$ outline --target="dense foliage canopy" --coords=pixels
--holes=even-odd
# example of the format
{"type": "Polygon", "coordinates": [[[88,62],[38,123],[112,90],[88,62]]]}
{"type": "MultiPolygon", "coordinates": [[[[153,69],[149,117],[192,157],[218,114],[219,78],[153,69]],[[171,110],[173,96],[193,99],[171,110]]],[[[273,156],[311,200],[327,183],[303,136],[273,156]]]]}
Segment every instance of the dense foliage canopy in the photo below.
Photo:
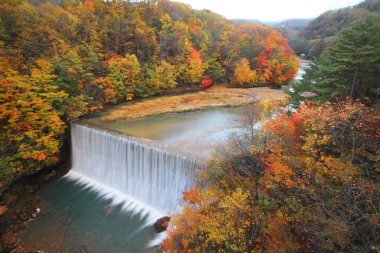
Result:
{"type": "Polygon", "coordinates": [[[207,10],[196,11],[183,4],[167,1],[120,1],[106,2],[98,0],[73,1],[5,0],[0,3],[0,157],[0,182],[27,173],[33,172],[58,161],[62,138],[68,123],[79,116],[101,108],[103,105],[156,94],[179,85],[200,85],[203,79],[212,79],[216,82],[255,85],[271,85],[280,86],[293,79],[297,65],[295,55],[278,32],[273,29],[260,25],[248,25],[236,26],[231,22],[220,16],[207,10]],[[249,73],[252,77],[248,82],[237,73],[241,59],[246,59],[250,62],[249,73]]]}
{"type": "Polygon", "coordinates": [[[174,217],[172,227],[163,245],[165,252],[375,252],[379,249],[380,227],[380,199],[379,148],[380,142],[379,127],[380,121],[379,110],[367,108],[359,102],[341,101],[341,104],[329,104],[318,106],[309,104],[301,106],[298,111],[289,115],[279,112],[277,117],[267,120],[263,125],[262,130],[252,135],[250,131],[238,134],[232,138],[228,147],[220,152],[210,163],[210,169],[202,175],[199,186],[183,194],[185,204],[182,213],[174,217]]]}

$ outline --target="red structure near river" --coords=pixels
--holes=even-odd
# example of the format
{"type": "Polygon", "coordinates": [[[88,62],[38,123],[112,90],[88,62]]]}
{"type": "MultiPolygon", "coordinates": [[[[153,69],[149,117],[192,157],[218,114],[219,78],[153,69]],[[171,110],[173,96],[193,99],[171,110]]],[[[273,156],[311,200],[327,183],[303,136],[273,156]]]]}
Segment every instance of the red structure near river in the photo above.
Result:
{"type": "Polygon", "coordinates": [[[206,89],[212,86],[213,82],[213,80],[209,78],[204,78],[203,80],[202,78],[201,87],[202,89],[206,89]]]}

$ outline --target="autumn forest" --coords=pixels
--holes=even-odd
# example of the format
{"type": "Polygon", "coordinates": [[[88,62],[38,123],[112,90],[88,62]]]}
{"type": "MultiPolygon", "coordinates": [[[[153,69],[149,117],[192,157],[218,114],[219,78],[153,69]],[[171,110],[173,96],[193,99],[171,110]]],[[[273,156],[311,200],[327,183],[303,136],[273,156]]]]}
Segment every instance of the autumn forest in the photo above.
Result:
{"type": "Polygon", "coordinates": [[[296,72],[297,62],[294,54],[280,34],[273,29],[260,25],[243,25],[236,27],[230,22],[214,13],[206,11],[195,12],[185,5],[161,0],[158,6],[151,2],[131,3],[127,2],[107,4],[100,1],[71,2],[67,1],[57,4],[47,2],[7,1],[2,3],[0,11],[1,50],[1,121],[7,124],[2,124],[1,143],[7,145],[1,147],[2,161],[1,168],[9,173],[2,173],[3,181],[12,176],[33,172],[57,162],[64,133],[68,123],[80,116],[99,109],[104,105],[157,94],[170,87],[198,85],[205,78],[210,78],[217,82],[226,83],[230,82],[236,85],[275,85],[280,86],[293,78],[296,72]]]}
{"type": "MultiPolygon", "coordinates": [[[[3,0],[0,4],[0,226],[0,252],[35,252],[36,248],[19,244],[16,234],[27,226],[28,221],[19,222],[20,208],[12,192],[35,194],[26,184],[34,185],[39,173],[59,171],[70,163],[72,152],[72,123],[120,105],[131,111],[134,105],[150,111],[148,101],[154,101],[156,109],[170,107],[172,112],[184,112],[178,104],[200,104],[190,110],[201,110],[200,103],[214,95],[218,106],[237,106],[220,101],[233,95],[243,101],[238,106],[255,104],[255,110],[245,111],[245,123],[197,169],[197,182],[179,193],[182,197],[180,210],[170,210],[170,223],[165,223],[166,236],[158,244],[161,252],[380,252],[380,115],[379,106],[380,84],[380,15],[368,13],[341,31],[323,52],[312,60],[301,80],[294,79],[300,66],[299,59],[279,29],[260,24],[234,22],[208,10],[194,10],[188,5],[167,0],[153,1],[47,0],[3,0]],[[254,94],[260,91],[271,93],[264,98],[254,94]],[[188,96],[177,100],[172,94],[188,96]],[[282,93],[281,99],[272,94],[282,93]],[[165,104],[172,98],[173,104],[165,104]]],[[[112,215],[115,209],[106,207],[103,211],[105,217],[112,215]]],[[[39,216],[34,209],[26,216],[39,216]]]]}

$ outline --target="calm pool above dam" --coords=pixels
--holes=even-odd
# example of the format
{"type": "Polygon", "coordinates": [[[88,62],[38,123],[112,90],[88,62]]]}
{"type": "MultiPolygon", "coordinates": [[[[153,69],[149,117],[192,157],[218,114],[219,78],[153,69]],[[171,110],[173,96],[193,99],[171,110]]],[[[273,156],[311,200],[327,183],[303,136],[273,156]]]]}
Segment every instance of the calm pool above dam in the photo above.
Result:
{"type": "Polygon", "coordinates": [[[257,113],[255,107],[251,105],[246,107],[224,108],[222,107],[190,112],[180,113],[172,113],[148,118],[128,120],[112,121],[105,120],[103,116],[82,120],[106,128],[133,136],[157,141],[158,143],[169,146],[182,153],[196,159],[204,160],[209,158],[217,146],[227,140],[230,134],[243,126],[249,114],[257,113]]]}

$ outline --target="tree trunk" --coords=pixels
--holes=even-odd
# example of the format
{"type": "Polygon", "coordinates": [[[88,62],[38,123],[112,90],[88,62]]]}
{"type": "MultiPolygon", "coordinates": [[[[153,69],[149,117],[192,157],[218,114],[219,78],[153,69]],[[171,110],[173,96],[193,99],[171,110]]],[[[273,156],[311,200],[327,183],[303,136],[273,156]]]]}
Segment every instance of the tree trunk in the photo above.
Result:
{"type": "Polygon", "coordinates": [[[356,87],[357,78],[358,72],[358,67],[356,67],[354,76],[351,88],[350,95],[350,99],[354,99],[354,95],[356,87]]]}

